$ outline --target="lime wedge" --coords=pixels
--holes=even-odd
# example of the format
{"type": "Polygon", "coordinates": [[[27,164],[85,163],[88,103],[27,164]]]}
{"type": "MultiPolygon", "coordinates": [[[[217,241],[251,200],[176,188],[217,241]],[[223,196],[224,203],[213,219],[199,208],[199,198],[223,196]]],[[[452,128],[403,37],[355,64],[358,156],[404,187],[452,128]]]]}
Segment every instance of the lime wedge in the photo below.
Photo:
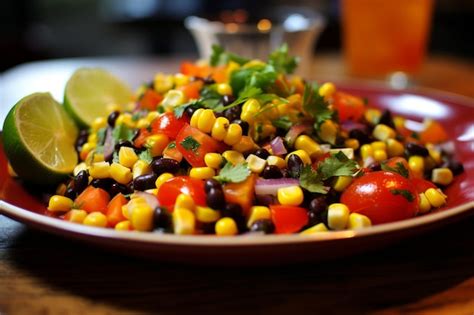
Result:
{"type": "Polygon", "coordinates": [[[66,84],[64,99],[64,106],[66,110],[74,119],[80,127],[84,128],[90,126],[95,118],[109,115],[109,106],[113,104],[120,108],[124,109],[132,99],[132,90],[123,82],[104,69],[96,68],[81,68],[76,70],[66,84]]]}
{"type": "Polygon", "coordinates": [[[59,103],[55,101],[49,93],[35,93],[21,99],[8,113],[3,126],[3,140],[5,153],[12,167],[19,177],[28,182],[41,185],[51,185],[57,183],[72,172],[78,161],[77,153],[74,146],[78,131],[77,127],[59,103]]]}

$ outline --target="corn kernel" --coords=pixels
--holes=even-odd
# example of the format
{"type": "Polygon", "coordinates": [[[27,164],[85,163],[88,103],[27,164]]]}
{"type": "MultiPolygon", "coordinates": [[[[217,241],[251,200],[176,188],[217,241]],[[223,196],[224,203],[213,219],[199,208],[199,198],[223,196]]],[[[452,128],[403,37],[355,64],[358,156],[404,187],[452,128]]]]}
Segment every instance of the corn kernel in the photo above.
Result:
{"type": "Polygon", "coordinates": [[[267,164],[270,165],[274,165],[281,169],[285,168],[286,166],[286,161],[282,158],[278,156],[270,155],[267,159],[267,164]]]}
{"type": "Polygon", "coordinates": [[[122,146],[119,151],[119,163],[124,166],[128,168],[132,168],[135,163],[137,162],[138,158],[138,157],[133,148],[129,147],[122,146]]]}
{"type": "Polygon", "coordinates": [[[197,128],[198,124],[198,123],[200,116],[204,110],[204,108],[198,108],[193,114],[190,121],[190,125],[193,127],[197,128]]]}
{"type": "Polygon", "coordinates": [[[250,136],[242,136],[240,141],[232,146],[232,150],[237,151],[242,153],[246,153],[251,151],[258,147],[250,136]]]}
{"type": "Polygon", "coordinates": [[[250,170],[255,173],[259,174],[262,172],[266,165],[266,160],[263,159],[253,154],[251,154],[247,157],[246,161],[250,170]]]}
{"type": "Polygon", "coordinates": [[[452,171],[448,168],[436,168],[432,170],[432,176],[431,181],[436,184],[445,185],[449,185],[453,180],[453,175],[452,171]]]}
{"type": "Polygon", "coordinates": [[[431,205],[429,201],[424,193],[419,193],[419,213],[426,213],[430,211],[431,209],[431,205]]]}
{"type": "Polygon", "coordinates": [[[227,161],[233,165],[244,163],[245,161],[243,154],[237,151],[229,150],[226,151],[222,153],[222,157],[226,159],[226,161],[227,161]]]}
{"type": "Polygon", "coordinates": [[[97,142],[98,138],[97,133],[94,132],[90,134],[89,135],[87,139],[87,142],[94,143],[92,144],[97,144],[97,142]]]}
{"type": "Polygon", "coordinates": [[[184,104],[186,101],[186,97],[183,91],[179,90],[169,90],[165,95],[163,101],[162,99],[161,106],[166,109],[165,110],[174,108],[175,107],[184,104]]]}
{"type": "Polygon", "coordinates": [[[302,161],[305,165],[307,165],[311,164],[311,159],[306,151],[302,150],[297,150],[290,153],[286,156],[285,161],[287,163],[290,156],[294,154],[298,156],[302,161]]]}
{"type": "Polygon", "coordinates": [[[437,165],[441,164],[442,162],[441,152],[432,147],[427,145],[428,150],[429,154],[430,157],[434,160],[437,165]]]}
{"type": "Polygon", "coordinates": [[[330,97],[335,93],[336,89],[335,85],[331,82],[325,82],[319,89],[319,94],[325,98],[327,98],[326,99],[330,97]]]}
{"type": "Polygon", "coordinates": [[[84,220],[88,214],[85,210],[73,209],[72,209],[65,214],[64,219],[70,222],[82,224],[84,221],[84,220]]]}
{"type": "Polygon", "coordinates": [[[332,203],[328,208],[328,227],[334,230],[341,230],[345,229],[348,223],[349,219],[349,210],[347,206],[341,203],[332,203]]]}
{"type": "Polygon", "coordinates": [[[146,128],[150,125],[149,124],[148,120],[144,117],[145,118],[141,118],[137,121],[136,126],[136,128],[141,129],[146,128]]]}
{"type": "Polygon", "coordinates": [[[213,168],[209,167],[194,167],[190,169],[189,176],[192,178],[205,180],[203,179],[209,179],[215,176],[215,171],[213,168]]]}
{"type": "Polygon", "coordinates": [[[96,117],[92,123],[91,128],[94,131],[98,131],[98,130],[107,126],[107,118],[103,117],[96,117]]]}
{"type": "Polygon", "coordinates": [[[365,144],[361,146],[360,151],[361,156],[364,161],[370,157],[371,159],[373,156],[374,151],[371,145],[369,144],[365,144]]]}
{"type": "Polygon", "coordinates": [[[238,143],[241,140],[242,136],[242,129],[240,125],[238,124],[234,123],[230,124],[226,135],[224,139],[224,143],[231,146],[238,143]]]}
{"type": "Polygon", "coordinates": [[[116,181],[121,184],[127,185],[129,182],[134,178],[130,169],[118,163],[115,162],[110,165],[110,177],[111,177],[116,181]]]}
{"type": "Polygon", "coordinates": [[[394,139],[389,139],[386,141],[387,147],[387,152],[389,157],[392,157],[403,156],[404,152],[404,148],[403,144],[398,141],[394,139]]]}
{"type": "Polygon", "coordinates": [[[370,144],[372,148],[374,151],[377,150],[386,150],[387,148],[387,146],[385,142],[381,141],[375,141],[370,144]]]}
{"type": "Polygon", "coordinates": [[[86,142],[81,148],[80,157],[82,161],[86,160],[87,157],[90,151],[91,152],[96,146],[96,145],[89,142],[86,142]]]}
{"type": "Polygon", "coordinates": [[[207,153],[204,157],[205,165],[214,169],[220,169],[222,165],[223,161],[223,160],[222,156],[218,153],[207,153]]]}
{"type": "Polygon", "coordinates": [[[254,123],[255,119],[255,113],[247,111],[248,112],[242,112],[240,117],[242,121],[244,121],[250,124],[251,126],[254,123]]]}
{"type": "Polygon", "coordinates": [[[376,125],[379,121],[382,114],[380,110],[376,109],[367,109],[364,114],[364,117],[366,121],[373,125],[376,125]]]}
{"type": "Polygon", "coordinates": [[[250,228],[255,221],[263,219],[271,219],[271,212],[269,208],[265,206],[252,206],[250,209],[247,221],[247,227],[249,227],[250,228]]]}
{"type": "Polygon", "coordinates": [[[147,138],[145,142],[145,147],[149,149],[150,154],[154,157],[161,155],[169,143],[170,141],[168,137],[164,134],[155,134],[148,137],[147,138]]]}
{"type": "Polygon", "coordinates": [[[385,150],[377,149],[373,151],[373,157],[375,161],[380,162],[387,160],[388,156],[387,157],[387,152],[385,150]]]}
{"type": "Polygon", "coordinates": [[[126,204],[127,205],[123,205],[121,209],[122,211],[123,216],[127,219],[130,219],[130,214],[128,209],[128,205],[126,204]]]}
{"type": "Polygon", "coordinates": [[[349,186],[352,181],[352,177],[350,176],[338,176],[333,186],[334,190],[338,192],[341,192],[349,186]]]}
{"type": "Polygon", "coordinates": [[[442,193],[439,189],[431,188],[430,188],[425,191],[425,195],[432,207],[436,208],[440,207],[446,203],[446,200],[447,196],[442,193]]]}
{"type": "Polygon", "coordinates": [[[132,171],[133,178],[150,173],[151,173],[151,169],[150,164],[143,160],[138,160],[133,164],[132,171]]]}
{"type": "Polygon", "coordinates": [[[350,139],[346,139],[344,143],[345,146],[354,150],[357,150],[360,146],[360,144],[358,140],[353,138],[348,138],[350,139]]]}
{"type": "Polygon", "coordinates": [[[242,106],[242,113],[246,112],[250,113],[255,114],[259,111],[261,106],[259,101],[255,99],[251,98],[252,99],[248,99],[242,106]]]}
{"type": "Polygon", "coordinates": [[[216,119],[215,115],[212,109],[205,109],[200,115],[197,124],[197,128],[203,132],[207,133],[211,132],[216,119]]]}
{"type": "Polygon", "coordinates": [[[216,89],[217,93],[221,95],[232,95],[232,88],[229,84],[225,83],[219,83],[221,84],[217,84],[216,89]]]}
{"type": "Polygon", "coordinates": [[[138,231],[151,231],[153,228],[153,215],[154,211],[149,205],[145,203],[146,204],[141,204],[134,206],[131,215],[131,219],[130,221],[133,228],[138,231]]]}
{"type": "Polygon", "coordinates": [[[160,114],[156,111],[151,111],[147,114],[146,119],[150,125],[159,115],[160,117],[160,114]]]}
{"type": "Polygon", "coordinates": [[[107,225],[107,219],[105,215],[103,213],[99,212],[91,212],[84,218],[83,223],[84,225],[98,227],[106,227],[107,225]]]}
{"type": "Polygon", "coordinates": [[[374,129],[372,134],[374,137],[375,138],[382,141],[386,141],[386,140],[395,138],[396,134],[395,130],[388,126],[383,124],[378,124],[374,129]]]}
{"type": "Polygon", "coordinates": [[[73,200],[64,196],[58,195],[54,195],[49,199],[48,210],[54,212],[64,212],[68,211],[72,208],[73,204],[73,200]]]}
{"type": "Polygon", "coordinates": [[[194,200],[191,196],[187,194],[182,193],[178,195],[175,202],[175,207],[178,208],[185,208],[190,210],[194,210],[195,206],[195,204],[194,200]]]}
{"type": "Polygon", "coordinates": [[[227,118],[223,117],[217,117],[212,127],[211,136],[215,139],[220,141],[224,140],[227,134],[227,131],[229,127],[229,122],[227,118]]]}
{"type": "Polygon", "coordinates": [[[77,164],[74,169],[73,171],[73,175],[76,176],[77,176],[77,174],[83,170],[87,170],[87,166],[84,162],[80,162],[82,163],[77,164]]]}
{"type": "Polygon", "coordinates": [[[409,158],[408,163],[410,170],[413,172],[414,176],[421,178],[423,177],[424,169],[425,171],[424,159],[423,157],[414,155],[409,158]]]}
{"type": "Polygon", "coordinates": [[[158,177],[155,182],[156,189],[160,190],[159,189],[163,183],[170,179],[174,177],[174,175],[170,173],[164,173],[159,176],[158,177]]]}
{"type": "Polygon", "coordinates": [[[230,236],[238,234],[238,229],[236,223],[232,218],[229,217],[225,217],[220,219],[216,222],[215,229],[215,231],[216,235],[221,236],[230,236]]]}
{"type": "Polygon", "coordinates": [[[299,150],[303,150],[307,152],[311,159],[314,159],[318,157],[322,154],[322,151],[319,145],[312,139],[309,136],[305,135],[301,135],[296,138],[294,146],[295,146],[295,149],[299,150]]]}
{"type": "Polygon", "coordinates": [[[116,224],[114,228],[119,231],[128,231],[132,230],[131,224],[129,220],[124,220],[126,221],[122,221],[116,224]]]}
{"type": "Polygon", "coordinates": [[[173,87],[173,78],[172,76],[161,73],[157,73],[154,78],[153,83],[153,87],[155,91],[161,94],[165,93],[173,87]]]}
{"type": "Polygon", "coordinates": [[[174,234],[185,235],[194,234],[195,230],[195,220],[196,222],[195,216],[191,210],[184,208],[175,208],[172,214],[172,218],[174,234]]]}
{"type": "Polygon", "coordinates": [[[174,82],[177,87],[182,86],[183,86],[189,83],[189,77],[186,75],[179,73],[178,73],[174,75],[174,82]]]}
{"type": "Polygon", "coordinates": [[[105,162],[98,162],[94,163],[90,166],[88,171],[89,171],[90,176],[95,179],[108,178],[110,177],[110,165],[109,163],[104,161],[105,162]]]}
{"type": "Polygon", "coordinates": [[[229,61],[226,68],[226,76],[229,80],[231,74],[236,70],[238,70],[240,68],[240,64],[237,64],[239,63],[233,61],[229,61]]]}
{"type": "Polygon", "coordinates": [[[116,126],[121,125],[125,125],[128,127],[133,128],[135,127],[135,123],[133,119],[133,116],[129,113],[122,113],[124,114],[120,114],[115,123],[116,126]]]}
{"type": "Polygon", "coordinates": [[[220,219],[220,212],[211,208],[207,207],[197,206],[196,209],[195,213],[197,221],[207,223],[215,222],[220,219]]]}
{"type": "Polygon", "coordinates": [[[287,187],[279,188],[277,192],[277,197],[280,204],[284,205],[288,205],[297,206],[301,204],[303,202],[304,196],[303,192],[300,186],[291,186],[287,187]]]}
{"type": "Polygon", "coordinates": [[[353,230],[369,227],[372,225],[370,218],[364,215],[357,213],[352,213],[349,215],[349,219],[347,228],[353,230]]]}
{"type": "Polygon", "coordinates": [[[321,139],[322,140],[331,144],[335,144],[337,133],[337,127],[335,123],[331,120],[325,120],[321,125],[319,135],[321,139]]]}
{"type": "Polygon", "coordinates": [[[300,232],[301,235],[309,235],[316,234],[322,232],[327,232],[329,231],[325,224],[324,223],[320,223],[318,224],[317,224],[300,232]]]}

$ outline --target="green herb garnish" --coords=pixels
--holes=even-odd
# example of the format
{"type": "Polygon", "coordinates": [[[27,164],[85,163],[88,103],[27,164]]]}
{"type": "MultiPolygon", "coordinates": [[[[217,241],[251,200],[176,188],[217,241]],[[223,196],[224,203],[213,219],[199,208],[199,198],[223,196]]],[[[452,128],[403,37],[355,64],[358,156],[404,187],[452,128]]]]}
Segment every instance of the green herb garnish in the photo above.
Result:
{"type": "Polygon", "coordinates": [[[290,129],[293,124],[293,123],[289,118],[288,116],[281,116],[276,119],[272,121],[272,123],[275,127],[280,128],[286,130],[290,129]]]}
{"type": "Polygon", "coordinates": [[[182,145],[184,149],[188,151],[193,151],[195,154],[196,152],[200,146],[200,143],[191,136],[187,136],[180,144],[182,145]]]}
{"type": "Polygon", "coordinates": [[[407,190],[403,189],[393,189],[389,191],[394,195],[400,195],[404,197],[407,201],[412,202],[416,199],[415,198],[411,192],[407,190]]]}
{"type": "Polygon", "coordinates": [[[148,149],[139,153],[139,159],[144,161],[148,163],[151,163],[153,159],[153,158],[149,149],[148,149]]]}
{"type": "Polygon", "coordinates": [[[382,170],[391,172],[399,174],[404,177],[407,178],[409,177],[409,172],[408,170],[403,163],[399,162],[397,162],[395,167],[392,167],[384,163],[381,164],[381,168],[382,170]]]}
{"type": "Polygon", "coordinates": [[[247,163],[238,164],[234,166],[231,163],[227,162],[224,167],[220,170],[219,175],[213,177],[221,183],[239,183],[245,180],[251,173],[250,169],[248,168],[247,163]]]}
{"type": "Polygon", "coordinates": [[[289,74],[293,73],[298,64],[298,59],[288,55],[288,46],[286,43],[271,53],[269,57],[268,63],[274,67],[277,72],[283,72],[289,74]]]}

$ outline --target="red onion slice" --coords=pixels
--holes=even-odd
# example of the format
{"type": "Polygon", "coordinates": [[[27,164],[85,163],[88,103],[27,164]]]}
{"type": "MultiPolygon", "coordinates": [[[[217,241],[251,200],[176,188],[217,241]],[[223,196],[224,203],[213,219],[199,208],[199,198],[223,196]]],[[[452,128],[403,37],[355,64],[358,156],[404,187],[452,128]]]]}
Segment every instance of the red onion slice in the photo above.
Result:
{"type": "Polygon", "coordinates": [[[287,153],[287,151],[282,138],[278,136],[273,139],[272,140],[270,143],[274,155],[283,155],[287,153]]]}
{"type": "Polygon", "coordinates": [[[291,178],[271,179],[264,179],[260,178],[256,180],[255,191],[257,195],[276,195],[279,188],[282,188],[290,186],[294,186],[299,185],[299,180],[291,178]]]}

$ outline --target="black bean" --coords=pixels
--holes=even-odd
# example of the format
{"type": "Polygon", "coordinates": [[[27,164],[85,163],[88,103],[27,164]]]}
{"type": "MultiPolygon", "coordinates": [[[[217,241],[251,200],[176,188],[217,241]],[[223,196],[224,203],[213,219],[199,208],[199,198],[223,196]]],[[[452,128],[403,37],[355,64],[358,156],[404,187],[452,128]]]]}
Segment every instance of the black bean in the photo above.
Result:
{"type": "Polygon", "coordinates": [[[371,163],[368,167],[369,170],[374,171],[380,171],[381,169],[381,164],[377,162],[372,162],[374,163],[371,163]]]}
{"type": "Polygon", "coordinates": [[[239,105],[232,107],[224,111],[224,116],[230,121],[232,121],[240,118],[241,112],[241,106],[237,106],[239,105]]]}
{"type": "Polygon", "coordinates": [[[203,79],[204,84],[208,85],[216,83],[216,81],[210,76],[208,76],[204,78],[203,79]]]}
{"type": "Polygon", "coordinates": [[[460,174],[464,172],[464,169],[463,164],[456,160],[452,159],[448,159],[443,165],[443,167],[446,167],[450,169],[455,176],[460,174]]]}
{"type": "Polygon", "coordinates": [[[134,192],[129,189],[129,187],[127,186],[116,182],[111,185],[109,190],[108,191],[112,197],[113,196],[119,194],[117,193],[128,194],[132,192],[134,192]]]}
{"type": "Polygon", "coordinates": [[[85,170],[81,170],[74,178],[74,190],[79,194],[86,188],[88,184],[89,176],[88,172],[85,170]]]}
{"type": "Polygon", "coordinates": [[[134,188],[135,190],[144,191],[148,189],[151,189],[155,187],[155,183],[158,176],[158,175],[154,173],[149,173],[151,174],[146,174],[138,176],[134,179],[133,180],[134,188]]]}
{"type": "Polygon", "coordinates": [[[273,223],[270,219],[259,219],[252,223],[252,225],[250,227],[250,231],[253,232],[262,232],[265,234],[270,234],[274,232],[275,228],[274,224],[273,223]]]}
{"type": "Polygon", "coordinates": [[[394,124],[391,112],[388,110],[384,110],[384,111],[381,116],[378,123],[386,125],[394,129],[395,129],[395,124],[394,124]]]}
{"type": "Polygon", "coordinates": [[[222,98],[223,105],[225,106],[230,104],[235,101],[236,98],[234,96],[230,95],[224,95],[222,98]]]}
{"type": "Polygon", "coordinates": [[[192,106],[188,106],[185,111],[186,116],[189,118],[191,118],[196,110],[197,110],[197,108],[192,106]]]}
{"type": "Polygon", "coordinates": [[[311,201],[308,208],[309,208],[309,211],[317,213],[321,213],[326,210],[327,210],[328,206],[328,205],[325,198],[323,197],[317,197],[312,200],[311,201]]]}
{"type": "Polygon", "coordinates": [[[281,169],[282,177],[285,178],[290,178],[291,176],[291,175],[288,169],[284,168],[285,169],[281,169]]]}
{"type": "Polygon", "coordinates": [[[151,166],[155,174],[158,176],[164,173],[170,173],[174,174],[178,172],[179,170],[179,166],[180,166],[179,162],[173,159],[165,158],[156,158],[158,159],[154,159],[151,163],[151,166]]]}
{"type": "Polygon", "coordinates": [[[209,207],[213,209],[218,210],[223,209],[225,206],[225,197],[222,189],[219,189],[211,188],[207,194],[206,197],[206,202],[209,207]]]}
{"type": "Polygon", "coordinates": [[[94,187],[103,189],[107,191],[109,191],[110,188],[113,183],[115,183],[115,181],[111,178],[104,178],[100,179],[93,179],[90,184],[94,187]]]}
{"type": "Polygon", "coordinates": [[[249,127],[249,126],[248,122],[244,121],[243,121],[241,119],[237,119],[232,121],[232,123],[239,124],[242,129],[242,134],[244,135],[248,135],[249,127]]]}
{"type": "Polygon", "coordinates": [[[245,217],[244,217],[242,208],[239,204],[233,203],[227,203],[224,208],[221,212],[222,217],[229,217],[233,219],[236,223],[238,228],[241,232],[247,230],[245,217]]]}
{"type": "Polygon", "coordinates": [[[298,155],[294,154],[292,154],[288,159],[287,164],[289,172],[291,177],[295,178],[299,178],[304,165],[301,159],[298,155]]]}
{"type": "Polygon", "coordinates": [[[215,234],[215,226],[216,222],[210,222],[208,223],[200,223],[200,228],[203,234],[209,235],[210,234],[215,234]]]}
{"type": "Polygon", "coordinates": [[[84,129],[82,129],[79,134],[77,140],[76,138],[75,147],[78,152],[79,152],[82,146],[87,142],[89,133],[88,134],[88,130],[84,129]]]}
{"type": "Polygon", "coordinates": [[[359,129],[354,129],[349,132],[349,137],[352,138],[353,138],[358,140],[360,145],[366,144],[371,142],[371,140],[368,134],[365,130],[359,129]]]}
{"type": "Polygon", "coordinates": [[[205,192],[207,193],[212,189],[217,189],[222,190],[222,185],[216,180],[211,178],[206,180],[204,186],[205,192]]]}
{"type": "Polygon", "coordinates": [[[256,150],[253,154],[265,160],[270,156],[270,154],[267,149],[262,148],[260,148],[256,150]]]}
{"type": "Polygon", "coordinates": [[[321,218],[321,214],[317,212],[313,211],[308,211],[308,222],[307,226],[310,227],[322,222],[321,218]]]}
{"type": "Polygon", "coordinates": [[[120,140],[119,142],[115,144],[115,148],[114,146],[115,151],[119,151],[121,147],[128,147],[132,148],[134,147],[131,141],[127,140],[120,140]]]}
{"type": "Polygon", "coordinates": [[[112,111],[114,112],[110,113],[107,119],[107,122],[109,126],[113,128],[115,125],[115,123],[120,114],[120,112],[118,111],[112,111]]]}
{"type": "Polygon", "coordinates": [[[428,149],[423,146],[419,145],[418,144],[409,142],[405,146],[405,152],[407,156],[411,156],[415,155],[425,157],[429,156],[429,152],[428,149]]]}
{"type": "Polygon", "coordinates": [[[284,177],[280,169],[275,165],[267,165],[265,167],[260,175],[264,178],[267,179],[276,179],[284,177]]]}
{"type": "Polygon", "coordinates": [[[65,192],[64,195],[64,196],[73,200],[76,198],[77,194],[77,193],[74,187],[70,186],[71,187],[67,187],[65,192]]]}
{"type": "Polygon", "coordinates": [[[165,207],[159,206],[154,209],[153,217],[154,227],[157,228],[168,229],[171,225],[171,216],[167,209],[165,207]]]}

